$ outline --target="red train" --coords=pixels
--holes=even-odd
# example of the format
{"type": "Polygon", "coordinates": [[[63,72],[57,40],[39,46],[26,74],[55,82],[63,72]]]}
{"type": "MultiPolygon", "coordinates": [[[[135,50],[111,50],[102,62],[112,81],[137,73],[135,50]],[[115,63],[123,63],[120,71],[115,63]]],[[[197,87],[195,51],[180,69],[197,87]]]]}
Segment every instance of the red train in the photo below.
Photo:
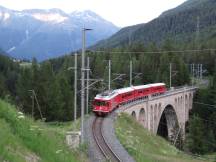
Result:
{"type": "Polygon", "coordinates": [[[156,83],[152,84],[149,84],[145,85],[135,86],[124,88],[108,91],[106,91],[100,94],[96,95],[93,102],[93,112],[97,115],[102,116],[107,114],[120,106],[137,100],[142,99],[148,98],[149,95],[158,95],[163,93],[166,91],[166,87],[164,83],[156,83]]]}

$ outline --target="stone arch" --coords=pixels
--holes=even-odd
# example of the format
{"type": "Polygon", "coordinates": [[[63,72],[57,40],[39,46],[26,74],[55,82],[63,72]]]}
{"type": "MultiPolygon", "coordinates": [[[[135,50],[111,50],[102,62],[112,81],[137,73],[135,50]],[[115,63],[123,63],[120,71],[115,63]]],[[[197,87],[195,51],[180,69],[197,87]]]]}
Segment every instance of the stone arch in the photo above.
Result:
{"type": "Polygon", "coordinates": [[[189,99],[193,98],[192,97],[192,95],[193,94],[189,93],[189,99]]]}
{"type": "Polygon", "coordinates": [[[158,109],[157,122],[158,124],[158,120],[160,119],[158,119],[161,115],[162,108],[162,104],[160,102],[158,105],[158,109]]]}
{"type": "Polygon", "coordinates": [[[193,103],[192,99],[193,97],[191,92],[189,95],[189,102],[188,100],[189,105],[188,103],[189,109],[192,108],[192,101],[193,103]]]}
{"type": "Polygon", "coordinates": [[[178,97],[178,108],[180,105],[180,97],[178,97]]]}
{"type": "Polygon", "coordinates": [[[188,108],[188,102],[189,104],[188,99],[188,95],[186,93],[185,98],[185,106],[187,110],[188,108]]]}
{"type": "Polygon", "coordinates": [[[153,110],[154,118],[153,116],[154,124],[154,132],[156,128],[156,126],[155,125],[157,120],[157,116],[158,118],[157,113],[158,109],[157,111],[158,105],[156,103],[154,106],[154,112],[153,110]]]}
{"type": "Polygon", "coordinates": [[[145,112],[144,108],[141,108],[140,110],[138,119],[139,123],[143,125],[144,127],[145,125],[145,112]]]}
{"type": "Polygon", "coordinates": [[[175,98],[175,106],[177,106],[177,98],[175,98]]]}
{"type": "Polygon", "coordinates": [[[185,113],[185,117],[187,121],[189,118],[189,99],[187,94],[185,94],[185,106],[184,104],[185,108],[185,112],[188,112],[186,113],[185,113]]]}
{"type": "Polygon", "coordinates": [[[150,108],[150,130],[154,131],[153,130],[153,119],[154,121],[153,117],[154,113],[153,115],[153,105],[151,105],[150,108]]]}
{"type": "Polygon", "coordinates": [[[135,120],[136,118],[136,112],[134,110],[131,114],[131,115],[135,120]]]}
{"type": "Polygon", "coordinates": [[[171,141],[173,141],[175,137],[174,137],[177,132],[179,128],[179,125],[177,115],[175,110],[173,106],[171,105],[167,105],[164,110],[160,118],[160,119],[157,130],[157,134],[171,141]]]}

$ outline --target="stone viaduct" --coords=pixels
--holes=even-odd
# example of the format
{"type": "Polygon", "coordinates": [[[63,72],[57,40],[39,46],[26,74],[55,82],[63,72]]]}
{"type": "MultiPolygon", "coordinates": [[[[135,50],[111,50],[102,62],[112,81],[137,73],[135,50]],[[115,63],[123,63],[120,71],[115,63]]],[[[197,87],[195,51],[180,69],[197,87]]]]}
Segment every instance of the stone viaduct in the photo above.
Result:
{"type": "Polygon", "coordinates": [[[186,123],[189,119],[189,110],[192,110],[193,97],[197,87],[191,87],[185,86],[187,87],[176,88],[172,88],[165,93],[161,95],[155,96],[148,96],[148,98],[134,102],[129,103],[123,106],[118,110],[121,112],[125,112],[131,115],[140,123],[147,129],[155,134],[158,134],[167,138],[172,141],[174,137],[174,131],[182,130],[181,131],[184,139],[185,131],[185,127],[186,123]]]}

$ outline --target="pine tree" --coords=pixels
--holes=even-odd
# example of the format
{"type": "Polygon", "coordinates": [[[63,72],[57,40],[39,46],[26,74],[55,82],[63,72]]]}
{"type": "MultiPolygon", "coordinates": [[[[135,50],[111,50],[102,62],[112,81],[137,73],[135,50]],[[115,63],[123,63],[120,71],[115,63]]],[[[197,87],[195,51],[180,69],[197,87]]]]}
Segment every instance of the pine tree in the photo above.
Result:
{"type": "Polygon", "coordinates": [[[27,68],[23,68],[19,77],[17,85],[16,84],[18,99],[18,103],[25,113],[27,113],[31,114],[32,112],[32,98],[31,100],[32,95],[30,91],[31,89],[32,91],[32,76],[31,69],[27,68]]]}
{"type": "Polygon", "coordinates": [[[216,149],[216,142],[213,131],[214,130],[210,129],[207,134],[206,137],[205,142],[207,146],[207,147],[208,150],[206,151],[210,152],[214,152],[216,149]]]}
{"type": "Polygon", "coordinates": [[[36,59],[34,58],[33,57],[32,64],[32,69],[31,67],[32,71],[32,85],[34,90],[36,90],[39,82],[38,82],[40,74],[39,73],[39,67],[36,59]]]}
{"type": "Polygon", "coordinates": [[[64,105],[63,98],[61,91],[60,84],[56,78],[50,83],[47,99],[48,109],[46,120],[49,121],[56,121],[54,120],[61,121],[63,118],[64,114],[63,109],[64,105]]]}
{"type": "Polygon", "coordinates": [[[7,91],[5,84],[5,78],[1,73],[0,75],[0,97],[4,97],[6,95],[7,91]]]}
{"type": "Polygon", "coordinates": [[[205,142],[205,138],[204,125],[202,121],[198,116],[194,115],[189,122],[189,132],[186,137],[186,148],[189,149],[190,152],[195,153],[202,154],[206,152],[207,147],[205,142]]]}
{"type": "Polygon", "coordinates": [[[183,136],[182,129],[177,125],[179,124],[175,123],[174,128],[171,130],[172,132],[173,139],[172,137],[171,141],[178,149],[182,150],[183,148],[183,136]]]}
{"type": "Polygon", "coordinates": [[[213,77],[213,84],[212,89],[213,99],[213,101],[214,99],[213,104],[216,105],[216,64],[215,67],[215,71],[213,77]]]}
{"type": "MultiPolygon", "coordinates": [[[[216,112],[212,113],[209,120],[212,122],[209,123],[210,127],[209,129],[212,131],[214,138],[215,142],[216,140],[216,112]]],[[[216,151],[216,147],[215,145],[214,151],[216,151]]]]}
{"type": "Polygon", "coordinates": [[[166,83],[168,86],[169,84],[169,73],[170,75],[169,68],[170,60],[168,55],[167,53],[163,53],[160,58],[159,70],[158,77],[158,81],[166,83]]]}
{"type": "Polygon", "coordinates": [[[176,55],[172,58],[172,62],[174,66],[173,65],[173,69],[177,72],[176,73],[173,77],[172,75],[173,79],[172,80],[173,86],[181,86],[187,84],[189,84],[190,80],[189,77],[189,73],[185,64],[182,58],[183,57],[181,57],[177,55],[176,55]]]}
{"type": "MultiPolygon", "coordinates": [[[[45,61],[47,62],[42,63],[40,67],[40,75],[38,79],[37,88],[37,95],[39,102],[40,106],[41,104],[41,108],[42,114],[43,114],[45,118],[50,118],[48,117],[50,112],[49,111],[49,97],[50,93],[49,93],[52,83],[53,82],[55,81],[55,77],[52,66],[50,61],[45,61]]],[[[38,112],[37,110],[37,113],[39,116],[38,112]]]]}
{"type": "Polygon", "coordinates": [[[68,121],[68,120],[72,120],[74,116],[73,113],[74,113],[73,100],[73,94],[71,90],[71,87],[64,73],[62,73],[57,76],[57,79],[60,85],[60,89],[62,98],[62,101],[64,104],[62,108],[63,108],[63,113],[61,117],[61,120],[68,121]]]}

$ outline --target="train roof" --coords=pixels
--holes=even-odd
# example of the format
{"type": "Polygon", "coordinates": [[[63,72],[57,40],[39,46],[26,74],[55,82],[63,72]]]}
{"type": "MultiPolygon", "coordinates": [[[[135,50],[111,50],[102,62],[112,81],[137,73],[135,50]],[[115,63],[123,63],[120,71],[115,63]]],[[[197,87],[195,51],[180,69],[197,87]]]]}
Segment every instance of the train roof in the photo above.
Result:
{"type": "Polygon", "coordinates": [[[113,98],[119,94],[130,92],[134,90],[134,88],[132,87],[125,87],[127,88],[115,89],[117,90],[106,91],[97,95],[96,95],[95,99],[100,99],[98,100],[102,99],[105,100],[109,100],[113,98]]]}
{"type": "Polygon", "coordinates": [[[101,93],[96,95],[95,99],[102,99],[109,100],[118,95],[118,93],[114,90],[107,90],[109,91],[105,91],[101,93]]]}
{"type": "Polygon", "coordinates": [[[127,88],[116,89],[115,91],[120,94],[130,92],[134,90],[134,88],[132,87],[125,87],[127,88]]]}
{"type": "Polygon", "coordinates": [[[165,84],[163,83],[155,83],[151,84],[137,86],[133,86],[124,88],[117,89],[115,90],[111,90],[105,91],[99,94],[98,93],[94,99],[98,99],[98,100],[102,99],[105,100],[109,100],[113,98],[119,94],[126,93],[136,90],[147,88],[159,86],[165,86],[165,84]]]}
{"type": "Polygon", "coordinates": [[[147,85],[134,86],[134,89],[139,90],[139,89],[150,88],[150,85],[149,84],[147,85]]]}
{"type": "Polygon", "coordinates": [[[154,83],[152,84],[148,84],[152,87],[159,86],[165,86],[165,83],[154,83]]]}
{"type": "Polygon", "coordinates": [[[144,85],[136,86],[132,87],[137,90],[147,88],[159,86],[165,86],[165,84],[163,83],[155,83],[151,84],[144,85]]]}

